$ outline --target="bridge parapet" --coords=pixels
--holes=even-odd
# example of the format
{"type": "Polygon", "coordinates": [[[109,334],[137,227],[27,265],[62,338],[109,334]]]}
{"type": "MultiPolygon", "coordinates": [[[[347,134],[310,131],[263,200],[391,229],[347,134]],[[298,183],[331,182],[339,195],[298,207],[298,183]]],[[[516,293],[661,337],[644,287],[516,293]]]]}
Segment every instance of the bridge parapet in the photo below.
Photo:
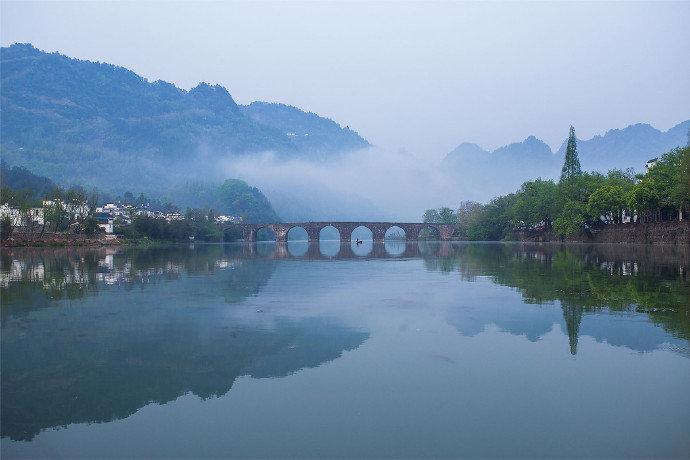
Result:
{"type": "Polygon", "coordinates": [[[263,224],[220,224],[222,232],[230,228],[238,228],[242,233],[244,241],[251,242],[256,241],[257,232],[264,228],[272,229],[278,243],[286,242],[288,233],[292,228],[301,227],[307,232],[308,240],[312,242],[319,241],[321,230],[330,226],[335,228],[339,231],[341,241],[350,241],[352,233],[358,227],[368,228],[372,233],[374,242],[384,241],[386,232],[393,227],[399,227],[405,232],[406,240],[410,241],[419,239],[422,231],[427,228],[432,229],[437,232],[440,241],[449,241],[458,226],[450,224],[422,223],[388,222],[339,222],[323,221],[316,222],[267,223],[263,224]]]}

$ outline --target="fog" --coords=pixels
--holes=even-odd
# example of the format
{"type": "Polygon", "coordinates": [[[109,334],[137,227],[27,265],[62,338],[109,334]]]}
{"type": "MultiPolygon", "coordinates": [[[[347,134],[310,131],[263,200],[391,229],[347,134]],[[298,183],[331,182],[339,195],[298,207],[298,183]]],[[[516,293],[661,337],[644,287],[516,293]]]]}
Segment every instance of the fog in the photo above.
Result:
{"type": "Polygon", "coordinates": [[[231,159],[221,160],[218,172],[224,176],[239,178],[261,189],[268,197],[281,218],[288,220],[385,220],[419,221],[425,209],[446,205],[456,207],[461,194],[455,180],[445,173],[439,163],[427,161],[403,150],[393,151],[374,147],[344,154],[334,159],[317,162],[302,159],[280,160],[271,153],[231,159]]]}

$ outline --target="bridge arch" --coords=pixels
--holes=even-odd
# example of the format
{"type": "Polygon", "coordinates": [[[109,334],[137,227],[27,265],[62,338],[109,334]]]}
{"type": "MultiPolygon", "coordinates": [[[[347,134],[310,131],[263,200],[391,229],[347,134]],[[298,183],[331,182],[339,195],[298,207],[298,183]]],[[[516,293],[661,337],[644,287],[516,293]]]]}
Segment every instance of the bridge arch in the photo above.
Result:
{"type": "Polygon", "coordinates": [[[254,241],[261,242],[278,241],[278,236],[275,230],[271,224],[257,226],[252,232],[253,236],[252,240],[254,241]]]}
{"type": "Polygon", "coordinates": [[[393,224],[386,229],[384,233],[384,240],[400,241],[404,241],[408,239],[407,229],[406,231],[404,227],[397,225],[393,224]]]}
{"type": "Polygon", "coordinates": [[[354,242],[358,238],[363,241],[373,241],[374,237],[374,229],[370,228],[371,227],[367,225],[364,224],[354,227],[350,235],[350,240],[354,242]]]}
{"type": "Polygon", "coordinates": [[[323,226],[319,229],[318,234],[318,241],[338,241],[342,240],[343,236],[339,228],[332,224],[327,225],[323,226]]]}
{"type": "Polygon", "coordinates": [[[236,226],[228,226],[221,229],[221,242],[234,242],[242,239],[246,240],[246,236],[242,229],[236,226]]]}
{"type": "Polygon", "coordinates": [[[287,241],[310,241],[309,235],[307,229],[300,225],[292,225],[287,228],[286,235],[287,241]]]}

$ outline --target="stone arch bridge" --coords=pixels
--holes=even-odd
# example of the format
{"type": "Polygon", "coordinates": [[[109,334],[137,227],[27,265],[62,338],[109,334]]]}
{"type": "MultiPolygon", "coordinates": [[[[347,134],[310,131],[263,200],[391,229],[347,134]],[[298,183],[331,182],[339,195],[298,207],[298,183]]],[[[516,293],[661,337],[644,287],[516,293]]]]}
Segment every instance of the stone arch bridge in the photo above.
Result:
{"type": "Polygon", "coordinates": [[[302,222],[255,224],[221,224],[221,231],[233,228],[240,230],[245,242],[255,242],[258,231],[264,228],[270,228],[276,236],[276,242],[286,242],[288,233],[292,228],[301,227],[307,232],[309,242],[318,242],[321,230],[327,227],[334,227],[339,231],[341,241],[350,241],[352,233],[358,227],[368,228],[372,233],[374,242],[383,242],[386,233],[390,228],[397,227],[401,228],[405,233],[406,240],[417,240],[424,229],[431,229],[437,232],[439,239],[443,241],[449,241],[458,226],[447,224],[424,223],[383,222],[302,222]]]}

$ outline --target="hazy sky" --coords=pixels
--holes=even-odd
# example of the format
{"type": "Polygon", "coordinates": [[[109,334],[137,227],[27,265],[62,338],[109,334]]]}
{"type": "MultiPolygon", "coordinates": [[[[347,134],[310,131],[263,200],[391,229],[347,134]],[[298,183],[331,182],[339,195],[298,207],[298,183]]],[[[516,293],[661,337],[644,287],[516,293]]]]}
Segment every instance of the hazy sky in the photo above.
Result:
{"type": "Polygon", "coordinates": [[[200,81],[224,84],[239,103],[261,100],[283,102],[330,117],[353,128],[379,146],[390,148],[404,147],[419,156],[439,157],[464,140],[492,148],[533,134],[557,148],[572,123],[582,139],[636,122],[648,122],[664,130],[690,116],[690,3],[406,3],[392,2],[322,3],[225,2],[135,3],[2,2],[1,33],[2,45],[27,41],[42,49],[85,59],[103,61],[125,66],[151,80],[163,79],[188,90],[200,81]]]}

